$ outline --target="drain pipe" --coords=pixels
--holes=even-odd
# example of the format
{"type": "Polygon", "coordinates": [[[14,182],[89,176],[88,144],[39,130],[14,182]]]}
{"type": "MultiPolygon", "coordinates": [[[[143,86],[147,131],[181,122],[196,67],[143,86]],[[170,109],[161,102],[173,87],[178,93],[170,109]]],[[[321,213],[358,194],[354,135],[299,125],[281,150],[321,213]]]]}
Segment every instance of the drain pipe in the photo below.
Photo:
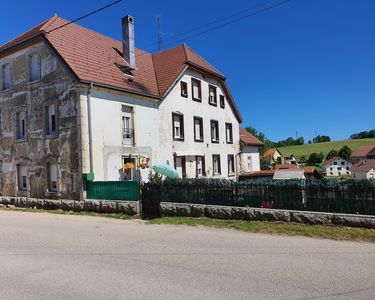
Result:
{"type": "Polygon", "coordinates": [[[94,86],[92,82],[89,85],[87,95],[87,102],[88,120],[88,125],[89,143],[89,153],[90,169],[90,173],[93,173],[93,155],[92,136],[92,130],[91,119],[92,121],[91,114],[91,90],[93,87],[94,86]]]}

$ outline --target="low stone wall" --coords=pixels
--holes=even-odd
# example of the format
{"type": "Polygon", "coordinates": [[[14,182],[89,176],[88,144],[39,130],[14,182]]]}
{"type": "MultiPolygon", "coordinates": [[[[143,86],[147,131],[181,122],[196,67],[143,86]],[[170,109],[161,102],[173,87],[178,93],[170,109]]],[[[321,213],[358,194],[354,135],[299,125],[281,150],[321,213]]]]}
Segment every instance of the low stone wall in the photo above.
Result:
{"type": "Polygon", "coordinates": [[[187,204],[178,203],[160,202],[160,212],[161,216],[203,217],[218,219],[229,220],[265,221],[269,221],[292,222],[315,225],[337,225],[375,229],[375,216],[329,213],[320,212],[300,211],[269,209],[242,207],[219,206],[211,205],[187,204]]]}
{"type": "Polygon", "coordinates": [[[13,205],[17,207],[28,208],[44,209],[49,210],[57,210],[72,211],[77,212],[88,211],[100,213],[122,213],[130,215],[136,215],[140,213],[140,206],[138,201],[115,201],[93,200],[82,201],[68,200],[61,200],[41,199],[21,197],[10,197],[2,196],[0,199],[0,204],[6,206],[13,205]]]}

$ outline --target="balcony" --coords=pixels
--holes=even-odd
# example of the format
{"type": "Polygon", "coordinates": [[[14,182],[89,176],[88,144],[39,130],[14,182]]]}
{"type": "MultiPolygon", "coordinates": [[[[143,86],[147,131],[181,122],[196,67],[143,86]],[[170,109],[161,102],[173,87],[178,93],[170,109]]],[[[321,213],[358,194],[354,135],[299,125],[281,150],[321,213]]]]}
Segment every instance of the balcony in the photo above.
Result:
{"type": "Polygon", "coordinates": [[[123,129],[123,145],[129,146],[133,146],[135,145],[134,134],[134,129],[129,129],[125,128],[127,129],[123,129]]]}

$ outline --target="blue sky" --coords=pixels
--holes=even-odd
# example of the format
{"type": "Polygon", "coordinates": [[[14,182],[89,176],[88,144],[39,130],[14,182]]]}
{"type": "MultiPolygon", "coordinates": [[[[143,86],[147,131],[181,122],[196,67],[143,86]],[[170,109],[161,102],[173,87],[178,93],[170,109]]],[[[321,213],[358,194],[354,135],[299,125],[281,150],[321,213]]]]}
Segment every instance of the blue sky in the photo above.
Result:
{"type": "MultiPolygon", "coordinates": [[[[265,133],[267,137],[277,140],[297,135],[310,139],[317,133],[330,135],[334,139],[345,139],[352,133],[375,128],[375,0],[293,0],[282,6],[187,41],[189,45],[227,76],[229,85],[243,116],[243,126],[250,125],[265,133]]],[[[187,5],[175,0],[153,1],[125,1],[78,23],[117,39],[121,38],[121,16],[128,14],[135,16],[136,26],[136,46],[150,51],[155,49],[157,40],[156,16],[160,14],[162,21],[161,29],[166,38],[264,2],[260,0],[235,0],[231,1],[217,0],[190,0],[187,5]]],[[[3,0],[0,12],[0,45],[56,13],[67,19],[73,19],[111,2],[112,0],[81,1],[63,0],[19,0],[7,1],[3,0]]]]}

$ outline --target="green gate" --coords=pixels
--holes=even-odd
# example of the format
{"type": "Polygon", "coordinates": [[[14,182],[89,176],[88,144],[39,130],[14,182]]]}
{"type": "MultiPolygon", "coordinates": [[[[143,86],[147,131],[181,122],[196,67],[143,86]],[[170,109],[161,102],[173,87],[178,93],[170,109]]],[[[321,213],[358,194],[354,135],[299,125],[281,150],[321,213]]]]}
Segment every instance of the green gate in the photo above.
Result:
{"type": "Polygon", "coordinates": [[[140,187],[138,182],[132,181],[87,181],[87,198],[90,199],[115,200],[132,201],[136,201],[140,200],[140,187]]]}

